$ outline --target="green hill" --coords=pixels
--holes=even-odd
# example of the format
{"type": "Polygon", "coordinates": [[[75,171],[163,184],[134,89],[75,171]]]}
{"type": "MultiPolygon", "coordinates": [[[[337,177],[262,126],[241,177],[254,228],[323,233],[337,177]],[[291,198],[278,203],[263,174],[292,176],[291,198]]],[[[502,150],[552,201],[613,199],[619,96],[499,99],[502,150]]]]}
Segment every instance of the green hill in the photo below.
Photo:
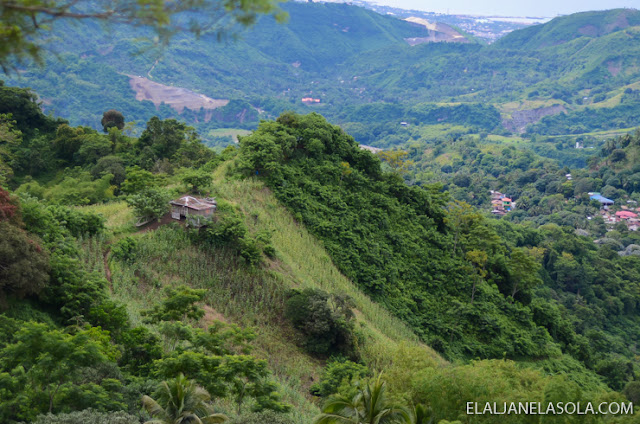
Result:
{"type": "MultiPolygon", "coordinates": [[[[352,137],[317,114],[283,114],[217,155],[208,149],[191,130],[178,121],[151,119],[140,137],[128,136],[115,125],[105,134],[51,119],[40,112],[28,90],[0,86],[4,114],[0,114],[0,170],[4,187],[0,189],[0,369],[0,419],[8,423],[82,419],[88,423],[116,413],[133,423],[151,418],[139,408],[143,394],[164,403],[159,383],[175,384],[181,373],[211,394],[210,406],[229,416],[229,423],[310,423],[330,394],[349,396],[381,372],[393,399],[405,405],[424,404],[437,422],[457,420],[465,414],[466,402],[492,402],[496,399],[528,399],[533,402],[609,402],[635,398],[637,368],[639,257],[622,255],[567,228],[549,224],[539,228],[489,219],[468,204],[450,201],[439,185],[407,185],[401,176],[406,170],[401,155],[383,154],[381,158],[361,149],[352,137]],[[168,200],[186,195],[217,198],[213,218],[203,228],[193,228],[167,214],[168,200]],[[134,223],[152,218],[145,228],[134,223]]],[[[478,416],[479,424],[522,423],[519,416],[478,416]]],[[[527,157],[514,155],[519,168],[527,157]]],[[[478,156],[471,145],[466,154],[478,156]]]]}
{"type": "Polygon", "coordinates": [[[513,32],[498,40],[495,45],[501,48],[514,49],[532,50],[560,45],[582,37],[589,40],[604,36],[631,27],[640,25],[640,11],[633,9],[613,9],[605,11],[582,12],[556,18],[542,25],[536,25],[513,32]]]}
{"type": "Polygon", "coordinates": [[[407,140],[406,129],[398,126],[405,121],[416,128],[410,137],[418,140],[423,133],[449,136],[438,124],[456,126],[464,133],[490,133],[503,136],[514,130],[528,138],[535,134],[573,136],[640,125],[637,102],[631,95],[639,76],[639,11],[625,9],[575,14],[513,32],[492,45],[445,43],[408,44],[404,39],[428,36],[427,28],[346,4],[286,4],[289,22],[278,25],[273,18],[263,17],[253,28],[239,32],[239,39],[218,40],[213,34],[204,34],[199,40],[178,35],[164,51],[143,39],[147,32],[119,25],[107,30],[97,24],[59,25],[50,45],[53,52],[46,57],[46,71],[33,65],[6,80],[11,85],[31,86],[41,96],[46,110],[80,124],[97,128],[105,104],[123,112],[127,120],[145,121],[155,114],[165,118],[178,116],[198,129],[212,145],[226,145],[231,140],[208,135],[213,131],[226,128],[254,129],[262,118],[276,117],[285,110],[320,113],[349,130],[364,144],[385,147],[407,140]],[[414,108],[438,109],[463,103],[469,106],[466,119],[457,119],[451,110],[439,110],[423,120],[414,108]],[[150,93],[132,87],[141,77],[162,85],[166,92],[150,93]],[[388,115],[377,116],[375,123],[361,111],[379,107],[395,109],[388,115]],[[211,98],[226,106],[211,108],[200,98],[211,98]],[[495,108],[490,117],[479,104],[495,108]],[[301,103],[302,97],[320,100],[310,104],[301,103]],[[187,109],[179,104],[183,95],[187,109]],[[515,112],[517,124],[511,124],[515,112]]]}

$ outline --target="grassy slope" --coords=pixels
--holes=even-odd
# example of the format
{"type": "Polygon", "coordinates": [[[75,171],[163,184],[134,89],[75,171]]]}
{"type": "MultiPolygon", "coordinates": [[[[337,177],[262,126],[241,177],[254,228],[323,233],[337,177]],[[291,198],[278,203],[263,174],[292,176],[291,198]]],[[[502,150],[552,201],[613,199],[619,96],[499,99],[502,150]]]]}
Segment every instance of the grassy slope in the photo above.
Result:
{"type": "MultiPolygon", "coordinates": [[[[112,297],[125,304],[135,324],[141,324],[140,311],[151,306],[161,298],[161,289],[164,285],[185,283],[197,287],[210,289],[206,297],[207,313],[200,325],[205,325],[216,319],[256,328],[255,355],[266,359],[277,377],[286,400],[294,405],[294,413],[298,422],[309,422],[318,409],[308,394],[309,386],[318,380],[324,362],[308,356],[296,343],[296,334],[282,316],[284,292],[293,287],[310,287],[350,295],[354,300],[359,331],[364,335],[363,358],[371,369],[386,368],[410,351],[423,362],[438,366],[447,364],[434,351],[418,342],[414,334],[402,323],[359,291],[356,286],[338,271],[319,241],[300,226],[262,183],[256,180],[232,180],[225,177],[227,165],[215,171],[214,194],[219,198],[235,204],[244,215],[251,231],[269,230],[272,234],[272,244],[277,252],[277,259],[267,263],[263,270],[249,271],[227,252],[219,250],[208,255],[191,245],[185,232],[177,225],[164,226],[155,231],[132,233],[141,242],[141,252],[138,259],[129,265],[113,260],[109,261],[112,280],[112,297]]],[[[117,238],[134,230],[130,224],[131,213],[124,202],[101,206],[86,207],[105,215],[109,229],[117,238]]],[[[99,269],[104,249],[95,247],[100,241],[85,242],[85,260],[92,269],[99,269]]],[[[222,401],[220,408],[231,410],[231,404],[222,401]]]]}

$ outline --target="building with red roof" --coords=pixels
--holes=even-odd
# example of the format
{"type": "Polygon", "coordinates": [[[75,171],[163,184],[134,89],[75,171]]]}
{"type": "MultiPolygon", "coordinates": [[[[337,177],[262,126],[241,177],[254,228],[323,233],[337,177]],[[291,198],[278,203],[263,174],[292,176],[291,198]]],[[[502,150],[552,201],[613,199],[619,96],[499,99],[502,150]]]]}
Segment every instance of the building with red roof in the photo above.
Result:
{"type": "Polygon", "coordinates": [[[638,215],[635,213],[627,210],[623,210],[615,213],[615,214],[617,218],[627,220],[633,218],[637,218],[638,215]]]}

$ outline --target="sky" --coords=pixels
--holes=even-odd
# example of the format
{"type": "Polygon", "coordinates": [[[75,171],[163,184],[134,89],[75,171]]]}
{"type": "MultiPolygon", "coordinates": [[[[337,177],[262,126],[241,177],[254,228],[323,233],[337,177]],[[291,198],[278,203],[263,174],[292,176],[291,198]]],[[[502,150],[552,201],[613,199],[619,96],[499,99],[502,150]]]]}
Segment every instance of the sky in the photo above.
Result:
{"type": "Polygon", "coordinates": [[[370,0],[381,5],[386,5],[406,9],[414,9],[442,13],[511,16],[554,17],[558,15],[567,14],[583,11],[619,8],[631,8],[640,9],[640,0],[370,0]]]}

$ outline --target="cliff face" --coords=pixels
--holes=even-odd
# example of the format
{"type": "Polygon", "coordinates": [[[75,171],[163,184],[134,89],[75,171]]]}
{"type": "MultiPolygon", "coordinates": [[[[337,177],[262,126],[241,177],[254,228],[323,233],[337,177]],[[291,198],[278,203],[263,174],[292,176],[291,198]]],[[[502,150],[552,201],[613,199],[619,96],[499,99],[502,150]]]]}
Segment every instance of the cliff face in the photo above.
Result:
{"type": "Polygon", "coordinates": [[[543,107],[534,109],[515,111],[511,113],[511,118],[502,118],[502,125],[509,131],[520,133],[524,133],[526,126],[532,123],[535,123],[539,121],[544,117],[550,115],[554,115],[565,111],[566,109],[561,105],[552,105],[554,106],[543,107]]]}

